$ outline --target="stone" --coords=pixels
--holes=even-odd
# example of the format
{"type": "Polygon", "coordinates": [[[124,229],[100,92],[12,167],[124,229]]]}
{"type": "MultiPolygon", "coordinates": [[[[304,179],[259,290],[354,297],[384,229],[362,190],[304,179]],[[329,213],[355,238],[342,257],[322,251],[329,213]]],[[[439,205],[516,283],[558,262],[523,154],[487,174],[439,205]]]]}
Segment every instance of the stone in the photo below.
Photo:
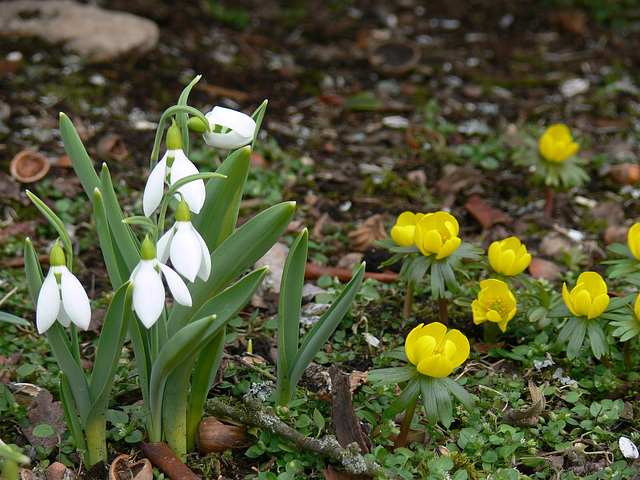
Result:
{"type": "Polygon", "coordinates": [[[551,262],[537,257],[533,257],[530,264],[528,268],[530,275],[534,278],[541,278],[545,279],[549,281],[555,281],[558,277],[562,270],[559,266],[551,262]]]}
{"type": "Polygon", "coordinates": [[[63,43],[71,50],[94,61],[107,62],[132,53],[144,53],[155,48],[159,38],[159,28],[153,21],[125,12],[110,11],[91,5],[83,5],[71,0],[20,0],[0,3],[0,37],[20,36],[25,37],[38,37],[51,44],[63,43]]]}

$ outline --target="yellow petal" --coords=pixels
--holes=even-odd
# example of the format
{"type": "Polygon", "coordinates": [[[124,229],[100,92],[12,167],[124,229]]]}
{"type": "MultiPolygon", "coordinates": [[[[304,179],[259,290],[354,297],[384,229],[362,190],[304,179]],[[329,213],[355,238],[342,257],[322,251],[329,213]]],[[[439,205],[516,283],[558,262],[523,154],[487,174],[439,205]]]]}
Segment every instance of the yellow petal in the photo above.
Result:
{"type": "Polygon", "coordinates": [[[436,258],[441,259],[446,257],[453,253],[461,244],[461,239],[458,237],[453,237],[445,242],[438,253],[436,258]]]}
{"type": "Polygon", "coordinates": [[[607,293],[607,288],[606,284],[602,278],[598,273],[594,272],[583,272],[578,278],[577,285],[582,285],[583,288],[590,293],[591,296],[594,297],[598,295],[607,293]]]}
{"type": "Polygon", "coordinates": [[[591,295],[585,289],[575,293],[575,288],[570,294],[575,310],[574,314],[581,316],[588,315],[591,307],[592,302],[591,295]]]}
{"type": "Polygon", "coordinates": [[[417,357],[413,355],[415,344],[420,337],[421,332],[424,324],[421,323],[410,332],[407,336],[405,343],[405,351],[410,362],[416,365],[417,361],[417,357]]]}
{"type": "Polygon", "coordinates": [[[476,324],[480,324],[486,321],[486,315],[487,311],[485,307],[481,303],[480,301],[476,299],[471,304],[473,316],[473,322],[476,324]]]}
{"type": "Polygon", "coordinates": [[[432,337],[435,339],[436,345],[435,349],[438,350],[440,349],[443,342],[447,333],[447,327],[443,324],[439,322],[435,322],[428,324],[423,327],[423,335],[427,335],[432,337]]]}
{"type": "Polygon", "coordinates": [[[592,302],[591,306],[588,313],[588,319],[596,318],[602,314],[609,304],[610,299],[607,294],[602,294],[595,297],[592,302]]]}
{"type": "Polygon", "coordinates": [[[455,329],[448,332],[446,336],[446,341],[455,344],[456,349],[455,354],[449,357],[452,364],[453,368],[455,368],[463,363],[468,357],[470,353],[470,346],[468,338],[458,330],[455,329]]]}
{"type": "Polygon", "coordinates": [[[433,356],[423,359],[417,366],[418,371],[423,374],[429,376],[436,378],[440,378],[445,377],[451,374],[453,370],[453,366],[451,361],[442,355],[433,355],[433,356]]]}
{"type": "Polygon", "coordinates": [[[576,311],[576,310],[571,297],[570,293],[567,288],[566,283],[563,283],[563,288],[562,295],[565,303],[567,307],[574,315],[579,316],[581,315],[576,311]]]}
{"type": "Polygon", "coordinates": [[[443,243],[442,238],[440,234],[437,230],[430,230],[425,232],[422,239],[422,243],[418,245],[422,253],[427,256],[439,252],[442,247],[443,243]]]}
{"type": "Polygon", "coordinates": [[[640,319],[640,294],[639,294],[636,300],[635,307],[634,311],[637,319],[640,319]]]}
{"type": "Polygon", "coordinates": [[[629,230],[628,235],[628,241],[629,247],[633,255],[636,259],[640,260],[640,221],[632,226],[629,230]]]}
{"type": "Polygon", "coordinates": [[[489,310],[486,315],[486,319],[491,322],[498,323],[502,321],[503,321],[503,319],[497,311],[493,310],[489,310]]]}
{"type": "Polygon", "coordinates": [[[406,247],[414,245],[414,241],[415,225],[408,225],[404,226],[396,225],[391,230],[390,234],[393,240],[400,246],[406,247]]]}

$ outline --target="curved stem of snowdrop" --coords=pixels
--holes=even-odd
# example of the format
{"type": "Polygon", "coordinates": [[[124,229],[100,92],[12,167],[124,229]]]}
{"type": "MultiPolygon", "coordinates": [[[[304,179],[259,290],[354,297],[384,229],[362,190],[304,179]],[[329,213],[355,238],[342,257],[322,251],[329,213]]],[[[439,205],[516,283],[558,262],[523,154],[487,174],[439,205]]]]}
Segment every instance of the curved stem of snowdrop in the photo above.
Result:
{"type": "Polygon", "coordinates": [[[158,224],[157,233],[164,232],[164,226],[167,208],[170,200],[177,192],[180,187],[192,181],[200,179],[219,178],[227,178],[227,176],[225,175],[213,172],[205,172],[187,176],[182,178],[171,185],[163,199],[160,212],[158,219],[158,224]]]}
{"type": "Polygon", "coordinates": [[[206,117],[198,110],[196,108],[185,105],[175,105],[168,108],[162,115],[159,121],[151,157],[150,169],[153,170],[158,161],[158,159],[161,141],[164,133],[164,125],[170,117],[179,113],[186,113],[197,117],[203,122],[207,129],[209,129],[209,123],[206,117]]]}

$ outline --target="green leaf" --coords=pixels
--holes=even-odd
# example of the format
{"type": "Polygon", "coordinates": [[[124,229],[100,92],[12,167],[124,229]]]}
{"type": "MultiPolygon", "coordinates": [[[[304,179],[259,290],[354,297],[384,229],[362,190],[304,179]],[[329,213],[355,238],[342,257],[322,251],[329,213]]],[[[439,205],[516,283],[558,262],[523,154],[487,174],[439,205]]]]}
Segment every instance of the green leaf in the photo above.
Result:
{"type": "Polygon", "coordinates": [[[120,362],[121,353],[130,320],[132,316],[132,310],[131,306],[133,289],[133,284],[128,282],[118,289],[111,301],[105,316],[96,353],[95,364],[100,368],[95,368],[91,376],[90,389],[91,395],[95,402],[99,398],[104,396],[107,401],[103,403],[106,409],[115,374],[120,362]]]}
{"type": "Polygon", "coordinates": [[[252,115],[252,117],[256,123],[256,127],[253,140],[251,146],[252,150],[255,145],[256,140],[258,136],[259,132],[268,104],[268,100],[265,99],[261,105],[256,109],[252,115]]]}
{"type": "Polygon", "coordinates": [[[465,408],[467,411],[471,412],[474,407],[474,401],[472,397],[465,388],[460,385],[453,379],[449,377],[444,377],[444,383],[448,389],[465,408]]]}
{"type": "Polygon", "coordinates": [[[591,346],[592,351],[595,357],[599,360],[604,355],[608,353],[609,349],[605,332],[597,319],[587,320],[586,330],[587,328],[587,333],[591,346]]]}
{"type": "Polygon", "coordinates": [[[278,382],[277,391],[280,397],[279,402],[282,406],[289,401],[289,394],[290,388],[289,377],[298,348],[300,325],[300,315],[302,299],[302,293],[307,257],[308,231],[304,228],[294,242],[287,256],[282,275],[278,313],[277,362],[278,382]]]}
{"type": "Polygon", "coordinates": [[[67,154],[82,185],[88,198],[92,198],[93,193],[95,189],[100,187],[100,181],[93,165],[75,128],[69,118],[64,113],[60,113],[60,132],[67,154]]]}
{"type": "Polygon", "coordinates": [[[379,385],[398,384],[410,380],[418,375],[419,375],[414,365],[404,365],[406,366],[378,369],[369,371],[367,379],[375,386],[379,385]]]}
{"type": "Polygon", "coordinates": [[[385,410],[382,414],[384,418],[392,418],[396,415],[401,412],[407,411],[407,409],[418,401],[420,394],[421,377],[416,377],[408,383],[401,393],[391,405],[390,407],[385,410]]]}
{"type": "Polygon", "coordinates": [[[565,335],[564,330],[570,328],[569,335],[570,335],[569,342],[567,346],[567,357],[571,360],[577,357],[583,345],[585,334],[586,336],[586,327],[587,321],[581,318],[575,318],[576,322],[569,321],[562,330],[559,336],[560,341],[560,336],[565,335]]]}
{"type": "Polygon", "coordinates": [[[439,417],[438,398],[436,391],[432,384],[432,378],[422,375],[419,380],[420,382],[420,391],[423,403],[423,408],[428,421],[431,425],[435,425],[438,421],[439,417]]]}
{"type": "MultiPolygon", "coordinates": [[[[185,113],[180,113],[178,116],[178,122],[182,136],[183,147],[183,151],[187,156],[189,152],[189,130],[187,125],[188,115],[185,113]]],[[[197,75],[185,88],[181,94],[178,101],[177,105],[187,105],[188,97],[193,87],[197,82],[201,79],[202,75],[197,75]]]]}
{"type": "Polygon", "coordinates": [[[433,378],[430,382],[436,398],[439,420],[445,428],[449,428],[453,421],[452,408],[452,401],[449,392],[445,386],[446,385],[443,378],[433,378]]]}
{"type": "Polygon", "coordinates": [[[340,323],[347,312],[361,285],[365,271],[365,264],[362,263],[351,280],[331,306],[321,317],[311,330],[307,332],[303,338],[302,344],[293,361],[293,367],[290,371],[290,393],[291,395],[304,371],[340,323]]]}
{"type": "Polygon", "coordinates": [[[18,325],[25,326],[30,325],[30,322],[14,315],[4,312],[0,311],[0,322],[4,322],[13,324],[18,325]]]}
{"type": "Polygon", "coordinates": [[[170,337],[187,323],[204,303],[227,286],[241,274],[249,268],[271,248],[284,232],[289,224],[295,210],[295,202],[285,202],[270,208],[258,214],[230,235],[211,255],[211,275],[206,282],[198,279],[189,286],[193,303],[191,307],[174,304],[168,322],[168,331],[170,337]]]}
{"type": "Polygon", "coordinates": [[[128,275],[128,269],[124,263],[118,261],[121,256],[117,256],[114,247],[113,237],[109,225],[101,192],[96,188],[93,196],[94,218],[100,246],[111,284],[113,289],[116,290],[124,283],[123,275],[128,275]]]}
{"type": "Polygon", "coordinates": [[[130,227],[123,222],[123,216],[118,199],[115,193],[109,171],[107,165],[103,164],[100,180],[101,182],[100,188],[103,198],[106,215],[109,222],[110,229],[115,240],[114,247],[124,260],[128,271],[126,275],[121,275],[123,279],[128,278],[131,272],[139,262],[140,258],[139,252],[140,246],[130,227]]]}
{"type": "Polygon", "coordinates": [[[32,431],[33,435],[40,438],[47,438],[53,435],[55,435],[55,431],[50,425],[46,424],[41,424],[36,426],[35,426],[32,431]]]}
{"type": "Polygon", "coordinates": [[[314,408],[313,415],[313,421],[317,428],[321,431],[325,429],[326,423],[324,417],[317,408],[314,408]]]}
{"type": "Polygon", "coordinates": [[[162,408],[166,381],[171,373],[178,365],[197,353],[197,348],[205,337],[206,333],[215,321],[215,316],[210,316],[191,323],[180,330],[162,347],[152,367],[149,382],[149,395],[151,419],[151,423],[148,428],[151,441],[160,441],[162,430],[161,426],[162,408]]]}
{"type": "Polygon", "coordinates": [[[226,178],[213,178],[208,181],[205,188],[206,194],[205,201],[200,214],[192,214],[192,222],[194,227],[201,235],[207,244],[208,248],[212,253],[235,230],[241,200],[250,167],[251,148],[245,147],[233,151],[215,172],[226,176],[226,178]]]}
{"type": "MultiPolygon", "coordinates": [[[[26,194],[32,202],[41,212],[47,219],[54,228],[60,237],[62,241],[65,252],[68,257],[73,251],[69,235],[63,222],[44,202],[27,189],[26,194]]],[[[69,262],[69,257],[67,259],[69,262]]]]}

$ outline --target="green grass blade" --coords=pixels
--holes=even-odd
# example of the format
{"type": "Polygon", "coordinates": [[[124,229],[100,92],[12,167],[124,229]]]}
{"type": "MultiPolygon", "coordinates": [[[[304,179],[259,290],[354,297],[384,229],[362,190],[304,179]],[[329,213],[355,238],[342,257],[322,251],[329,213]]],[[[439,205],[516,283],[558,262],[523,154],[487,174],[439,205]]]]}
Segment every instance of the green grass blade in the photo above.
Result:
{"type": "Polygon", "coordinates": [[[30,322],[14,315],[4,312],[0,312],[0,322],[4,322],[13,324],[18,325],[25,326],[30,325],[30,322]]]}

